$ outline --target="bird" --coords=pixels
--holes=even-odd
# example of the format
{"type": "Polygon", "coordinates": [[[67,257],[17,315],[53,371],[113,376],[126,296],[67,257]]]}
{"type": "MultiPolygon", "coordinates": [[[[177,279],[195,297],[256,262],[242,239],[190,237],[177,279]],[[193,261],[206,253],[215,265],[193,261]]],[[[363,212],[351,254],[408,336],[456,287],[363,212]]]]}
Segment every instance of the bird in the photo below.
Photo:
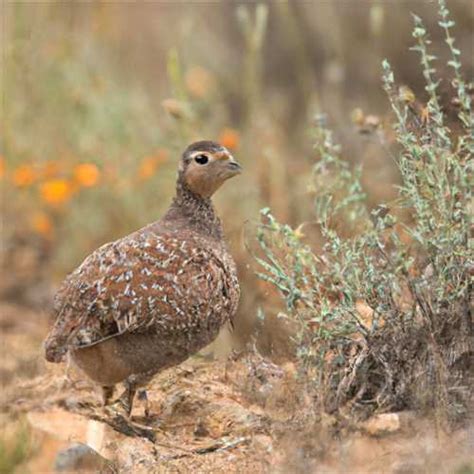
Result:
{"type": "Polygon", "coordinates": [[[158,372],[179,364],[212,342],[225,324],[233,325],[240,297],[240,290],[236,266],[225,241],[222,224],[212,202],[212,197],[224,182],[242,172],[242,167],[225,147],[214,141],[204,140],[190,144],[184,151],[179,162],[175,196],[162,218],[120,239],[104,244],[88,256],[61,284],[54,298],[53,311],[55,322],[44,343],[46,361],[57,363],[70,359],[94,382],[102,388],[103,405],[117,405],[129,418],[137,390],[141,390],[158,372]],[[116,384],[124,383],[125,391],[113,402],[116,384]]]}

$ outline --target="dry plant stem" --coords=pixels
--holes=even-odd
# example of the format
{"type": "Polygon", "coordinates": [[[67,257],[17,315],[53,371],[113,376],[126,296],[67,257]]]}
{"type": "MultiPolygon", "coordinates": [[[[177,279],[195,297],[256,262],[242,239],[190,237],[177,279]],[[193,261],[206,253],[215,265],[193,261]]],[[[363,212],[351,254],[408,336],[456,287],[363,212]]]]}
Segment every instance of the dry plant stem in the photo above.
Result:
{"type": "Polygon", "coordinates": [[[169,445],[165,445],[161,443],[155,443],[166,447],[175,448],[186,452],[182,454],[174,455],[165,457],[169,460],[174,459],[179,459],[185,457],[196,455],[203,455],[208,454],[214,452],[227,450],[232,449],[237,446],[243,444],[250,442],[250,438],[246,437],[241,437],[231,440],[223,439],[205,447],[190,449],[192,450],[186,450],[182,448],[176,447],[169,445]]]}
{"type": "Polygon", "coordinates": [[[128,420],[122,415],[118,413],[113,415],[103,416],[93,411],[89,411],[85,413],[80,413],[93,420],[107,424],[116,431],[127,436],[145,438],[154,443],[156,440],[156,432],[152,429],[139,426],[128,420]]]}
{"type": "Polygon", "coordinates": [[[251,121],[254,111],[258,109],[261,95],[262,75],[262,67],[261,52],[267,28],[268,16],[268,6],[263,4],[257,4],[254,15],[251,14],[251,9],[243,5],[239,6],[237,10],[237,16],[240,28],[245,40],[246,50],[244,69],[244,95],[246,106],[245,114],[247,121],[251,121]]]}

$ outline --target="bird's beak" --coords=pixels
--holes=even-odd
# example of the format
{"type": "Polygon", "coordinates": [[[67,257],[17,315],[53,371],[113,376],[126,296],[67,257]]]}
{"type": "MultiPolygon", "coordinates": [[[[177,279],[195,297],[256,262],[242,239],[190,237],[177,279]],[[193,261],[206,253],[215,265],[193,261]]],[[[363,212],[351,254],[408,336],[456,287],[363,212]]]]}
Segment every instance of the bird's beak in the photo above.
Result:
{"type": "Polygon", "coordinates": [[[227,150],[215,155],[216,159],[222,164],[224,169],[225,179],[227,179],[237,175],[242,172],[242,167],[227,150]]]}
{"type": "Polygon", "coordinates": [[[242,171],[242,166],[236,161],[232,158],[226,165],[229,170],[232,174],[232,176],[240,174],[242,171]]]}

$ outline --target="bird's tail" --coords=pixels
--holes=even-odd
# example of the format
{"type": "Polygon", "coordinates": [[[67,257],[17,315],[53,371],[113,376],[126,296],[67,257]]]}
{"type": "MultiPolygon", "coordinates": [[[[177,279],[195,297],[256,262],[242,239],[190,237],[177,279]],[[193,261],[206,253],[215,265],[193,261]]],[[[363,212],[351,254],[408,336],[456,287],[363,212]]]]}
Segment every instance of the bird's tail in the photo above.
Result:
{"type": "Polygon", "coordinates": [[[71,321],[67,314],[67,308],[63,307],[59,313],[53,327],[44,342],[45,357],[48,362],[58,363],[63,361],[68,350],[68,344],[73,334],[74,327],[71,323],[71,321]]]}
{"type": "Polygon", "coordinates": [[[55,333],[55,327],[53,329],[47,338],[44,343],[45,357],[48,362],[59,363],[63,361],[67,352],[67,338],[63,338],[56,334],[55,333]]]}

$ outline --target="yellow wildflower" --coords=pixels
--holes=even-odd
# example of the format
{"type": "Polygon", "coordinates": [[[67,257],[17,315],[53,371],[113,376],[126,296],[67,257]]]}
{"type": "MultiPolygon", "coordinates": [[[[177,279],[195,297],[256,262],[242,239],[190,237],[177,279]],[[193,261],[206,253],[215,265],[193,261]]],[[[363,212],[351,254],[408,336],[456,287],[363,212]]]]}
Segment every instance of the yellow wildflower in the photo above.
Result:
{"type": "Polygon", "coordinates": [[[68,201],[71,197],[73,192],[73,187],[71,183],[64,179],[51,179],[41,184],[40,189],[40,194],[43,201],[48,204],[54,206],[58,206],[63,204],[68,201]]]}
{"type": "Polygon", "coordinates": [[[415,102],[416,98],[414,92],[407,86],[403,85],[399,87],[399,97],[404,103],[411,104],[415,102]]]}
{"type": "Polygon", "coordinates": [[[94,186],[98,182],[100,174],[99,170],[95,164],[89,163],[83,163],[78,165],[74,169],[74,178],[77,183],[82,186],[86,187],[90,187],[94,186]]]}

